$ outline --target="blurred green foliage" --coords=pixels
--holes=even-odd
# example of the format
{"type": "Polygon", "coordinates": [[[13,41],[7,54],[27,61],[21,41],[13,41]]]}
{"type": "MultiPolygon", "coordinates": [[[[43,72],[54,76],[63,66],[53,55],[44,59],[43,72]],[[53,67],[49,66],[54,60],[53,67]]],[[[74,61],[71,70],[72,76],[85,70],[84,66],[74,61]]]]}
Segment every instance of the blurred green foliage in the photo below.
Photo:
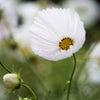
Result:
{"type": "MultiPolygon", "coordinates": [[[[10,42],[4,41],[0,44],[0,62],[1,60],[3,64],[13,71],[16,72],[20,73],[22,78],[25,82],[27,84],[33,89],[36,94],[38,98],[38,100],[66,100],[67,90],[65,93],[64,88],[64,86],[66,82],[66,80],[69,80],[72,70],[73,66],[73,57],[72,57],[62,60],[56,62],[52,61],[49,61],[42,58],[33,54],[32,56],[24,56],[20,49],[16,46],[13,43],[11,46],[11,41],[13,40],[9,40],[10,42]],[[42,83],[40,82],[41,80],[42,82],[42,83]]],[[[88,59],[88,55],[86,59],[86,55],[88,51],[92,44],[92,43],[97,42],[100,40],[100,22],[98,21],[96,25],[88,29],[86,29],[87,36],[85,37],[87,38],[85,43],[82,49],[80,49],[80,51],[76,53],[77,61],[77,68],[74,77],[71,90],[70,100],[100,100],[100,86],[99,82],[98,84],[91,83],[88,79],[88,72],[85,67],[86,63],[89,58],[88,59]]],[[[13,92],[6,89],[3,84],[2,79],[3,75],[7,73],[6,72],[0,65],[0,90],[3,89],[4,91],[3,93],[5,97],[5,99],[2,99],[2,97],[0,97],[0,100],[17,100],[19,95],[23,97],[27,97],[30,96],[31,98],[31,94],[24,88],[23,87],[18,90],[14,91],[13,92]]],[[[51,0],[56,3],[62,3],[60,2],[64,0],[51,0]]]]}
{"type": "MultiPolygon", "coordinates": [[[[30,60],[29,61],[25,58],[20,50],[21,49],[12,49],[6,42],[2,44],[2,48],[0,48],[0,59],[3,63],[6,66],[13,71],[19,72],[20,73],[22,78],[35,92],[38,98],[38,100],[66,100],[66,96],[67,92],[68,91],[64,92],[64,86],[66,82],[67,79],[68,81],[71,74],[73,66],[73,57],[62,60],[57,62],[51,61],[46,60],[33,54],[33,59],[30,59],[30,57],[26,57],[30,60]],[[40,78],[44,85],[44,88],[40,81],[37,77],[36,74],[37,74],[39,78],[40,78]],[[46,91],[45,89],[46,87],[46,91]]],[[[84,58],[84,57],[87,52],[89,48],[89,45],[87,49],[87,45],[89,41],[87,41],[82,49],[76,54],[77,58],[77,68],[73,81],[71,91],[71,96],[70,94],[71,100],[94,100],[95,97],[95,100],[99,100],[100,96],[99,94],[100,90],[100,84],[94,84],[89,82],[88,80],[88,76],[87,71],[85,68],[85,66],[87,59],[84,58]],[[84,76],[84,78],[81,77],[84,76]]],[[[7,99],[4,100],[12,100],[18,97],[19,94],[21,97],[32,96],[31,95],[27,90],[23,88],[23,87],[18,90],[17,90],[12,93],[12,92],[6,89],[4,93],[6,93],[7,99]],[[6,92],[8,91],[8,93],[6,92]],[[16,95],[17,93],[18,95],[16,95]]],[[[1,86],[3,86],[2,80],[2,76],[6,73],[5,70],[0,67],[0,72],[1,70],[0,77],[1,75],[0,81],[1,79],[1,86]]],[[[5,88],[4,86],[3,88],[5,88]]]]}

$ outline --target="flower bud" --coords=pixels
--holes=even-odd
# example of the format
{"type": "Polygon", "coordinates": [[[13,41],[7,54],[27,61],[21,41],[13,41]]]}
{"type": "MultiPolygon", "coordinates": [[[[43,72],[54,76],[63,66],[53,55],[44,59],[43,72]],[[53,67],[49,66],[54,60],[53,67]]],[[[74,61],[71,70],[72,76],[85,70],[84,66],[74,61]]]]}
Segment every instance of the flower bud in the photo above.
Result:
{"type": "Polygon", "coordinates": [[[20,85],[20,80],[17,74],[13,73],[9,73],[3,76],[3,81],[5,85],[8,89],[17,89],[20,85]]]}
{"type": "Polygon", "coordinates": [[[19,100],[32,100],[29,98],[25,98],[19,97],[19,100]]]}

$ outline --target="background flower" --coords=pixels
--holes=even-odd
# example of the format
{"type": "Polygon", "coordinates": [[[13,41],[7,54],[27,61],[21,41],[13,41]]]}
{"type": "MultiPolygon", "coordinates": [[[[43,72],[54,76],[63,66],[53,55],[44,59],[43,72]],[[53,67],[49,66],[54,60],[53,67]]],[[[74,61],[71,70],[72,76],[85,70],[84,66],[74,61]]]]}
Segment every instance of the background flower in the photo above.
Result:
{"type": "Polygon", "coordinates": [[[15,34],[13,34],[13,36],[15,40],[19,45],[21,48],[27,47],[25,48],[30,49],[30,48],[29,44],[30,46],[29,39],[29,30],[32,23],[34,19],[34,17],[40,9],[40,6],[35,3],[30,3],[32,2],[28,3],[23,3],[18,6],[18,13],[22,20],[22,24],[17,28],[15,34]]]}
{"type": "Polygon", "coordinates": [[[17,23],[16,8],[16,2],[13,0],[0,0],[0,10],[2,10],[2,18],[0,20],[0,40],[5,39],[9,37],[10,37],[11,33],[14,33],[16,26],[17,28],[17,23]]]}
{"type": "Polygon", "coordinates": [[[86,66],[88,70],[89,78],[90,81],[96,84],[99,84],[100,82],[100,76],[99,78],[100,74],[100,42],[97,43],[97,44],[90,55],[90,58],[87,62],[86,66]]]}
{"type": "Polygon", "coordinates": [[[98,4],[93,0],[69,0],[63,3],[63,7],[67,8],[71,8],[77,11],[81,18],[85,24],[85,28],[86,26],[87,28],[92,26],[92,25],[96,24],[97,19],[98,17],[98,13],[99,9],[98,8],[98,4]]]}

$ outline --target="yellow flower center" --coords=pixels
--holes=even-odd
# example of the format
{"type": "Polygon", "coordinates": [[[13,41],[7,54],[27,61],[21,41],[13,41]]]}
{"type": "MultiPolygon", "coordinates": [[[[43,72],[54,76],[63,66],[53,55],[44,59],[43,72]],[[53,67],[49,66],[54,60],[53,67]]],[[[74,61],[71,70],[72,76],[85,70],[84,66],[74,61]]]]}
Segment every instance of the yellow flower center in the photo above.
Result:
{"type": "Polygon", "coordinates": [[[70,46],[71,45],[73,45],[73,41],[70,37],[66,37],[62,39],[59,43],[59,48],[63,50],[67,50],[70,46]]]}

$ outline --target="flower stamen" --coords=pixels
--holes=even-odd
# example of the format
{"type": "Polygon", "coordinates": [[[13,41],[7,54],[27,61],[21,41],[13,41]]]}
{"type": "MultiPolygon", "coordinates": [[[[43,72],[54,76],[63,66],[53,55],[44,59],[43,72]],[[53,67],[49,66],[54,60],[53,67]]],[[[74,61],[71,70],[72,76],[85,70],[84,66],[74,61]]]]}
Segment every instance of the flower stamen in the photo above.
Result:
{"type": "Polygon", "coordinates": [[[70,46],[71,45],[73,45],[73,41],[70,37],[66,37],[62,39],[59,43],[59,48],[63,50],[67,50],[70,46]]]}

